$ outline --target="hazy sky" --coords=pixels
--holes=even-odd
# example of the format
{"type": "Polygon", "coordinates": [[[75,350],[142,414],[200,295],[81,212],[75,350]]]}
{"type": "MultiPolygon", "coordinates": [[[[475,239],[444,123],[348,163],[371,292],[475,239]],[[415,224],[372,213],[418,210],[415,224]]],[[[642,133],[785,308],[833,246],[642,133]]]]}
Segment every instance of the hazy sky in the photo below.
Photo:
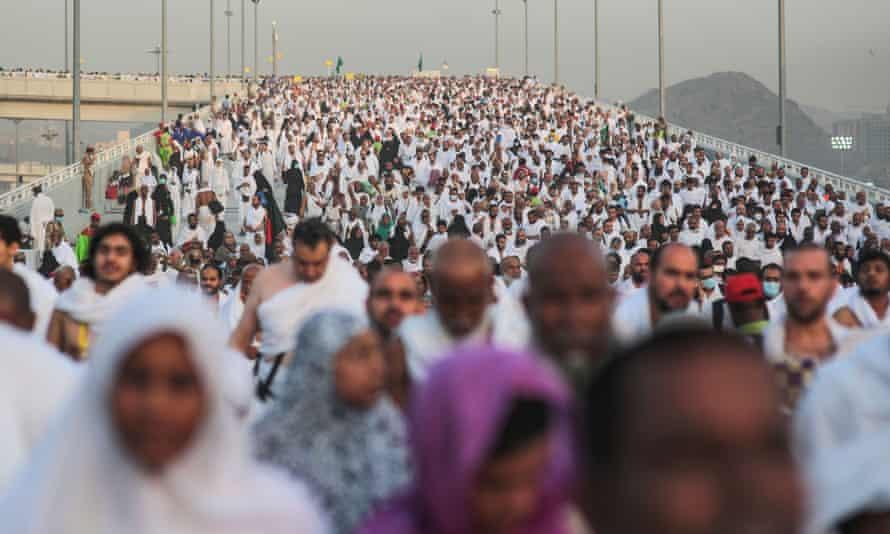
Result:
{"type": "MultiPolygon", "coordinates": [[[[435,68],[447,59],[451,73],[476,73],[493,64],[493,0],[262,0],[260,6],[261,60],[264,70],[270,70],[271,21],[279,21],[282,73],[323,74],[325,59],[343,56],[346,71],[407,73],[414,67],[422,50],[426,68],[435,68]]],[[[801,103],[839,111],[880,111],[890,103],[890,2],[883,0],[787,0],[789,96],[801,103]]],[[[777,87],[777,0],[665,0],[666,76],[669,84],[719,71],[733,70],[747,72],[775,91],[777,87]]],[[[657,49],[656,0],[600,0],[602,94],[610,98],[631,99],[657,85],[657,49]]],[[[155,57],[144,52],[160,41],[160,0],[82,0],[83,37],[82,50],[86,70],[154,71],[155,57]]],[[[0,26],[0,66],[62,67],[64,0],[5,1],[0,26]]],[[[593,93],[593,0],[559,0],[561,78],[569,87],[587,96],[593,93]]],[[[169,61],[171,72],[208,71],[209,0],[169,0],[169,61]]],[[[553,79],[553,0],[529,0],[530,70],[544,80],[553,79]]],[[[523,74],[523,1],[501,0],[501,65],[506,74],[523,74]]],[[[215,0],[217,15],[217,72],[226,71],[226,0],[215,0]]],[[[236,15],[232,17],[232,71],[240,70],[241,0],[229,0],[236,15]]],[[[247,63],[253,64],[253,4],[247,0],[247,63]]]]}

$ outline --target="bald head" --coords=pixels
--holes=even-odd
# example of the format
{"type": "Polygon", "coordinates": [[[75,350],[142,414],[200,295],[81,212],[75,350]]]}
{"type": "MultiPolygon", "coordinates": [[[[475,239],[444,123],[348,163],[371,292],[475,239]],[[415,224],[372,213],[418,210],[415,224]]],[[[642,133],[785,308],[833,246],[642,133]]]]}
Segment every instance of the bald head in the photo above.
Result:
{"type": "Polygon", "coordinates": [[[480,247],[468,240],[457,239],[448,241],[435,254],[430,278],[431,290],[435,308],[445,330],[455,338],[463,338],[481,325],[487,307],[493,300],[493,270],[487,257],[480,247]]]}
{"type": "Polygon", "coordinates": [[[538,284],[553,277],[555,271],[564,270],[568,267],[566,260],[570,263],[580,264],[585,270],[591,270],[605,277],[605,263],[599,247],[591,240],[579,234],[569,233],[561,233],[542,241],[531,249],[527,255],[529,279],[530,285],[538,284]]]}
{"type": "Polygon", "coordinates": [[[483,275],[491,276],[493,273],[491,265],[485,252],[473,242],[465,239],[454,239],[446,242],[435,254],[433,262],[433,276],[443,271],[458,271],[467,272],[474,271],[483,275]]]}
{"type": "Polygon", "coordinates": [[[70,288],[76,278],[76,274],[73,268],[68,265],[64,265],[55,270],[53,277],[53,283],[55,287],[60,293],[65,291],[70,288]]]}
{"type": "Polygon", "coordinates": [[[242,301],[246,301],[251,289],[254,280],[262,269],[260,265],[253,263],[244,267],[242,271],[240,286],[240,296],[242,301]]]}
{"type": "Polygon", "coordinates": [[[602,357],[610,331],[609,316],[614,296],[607,279],[604,260],[598,246],[585,237],[575,234],[559,234],[541,242],[529,252],[529,284],[523,300],[537,345],[556,361],[569,375],[575,385],[581,387],[587,370],[602,357]]]}
{"type": "Polygon", "coordinates": [[[23,279],[12,271],[0,270],[0,323],[5,323],[25,331],[32,331],[35,320],[35,314],[31,308],[29,290],[23,279]]]}

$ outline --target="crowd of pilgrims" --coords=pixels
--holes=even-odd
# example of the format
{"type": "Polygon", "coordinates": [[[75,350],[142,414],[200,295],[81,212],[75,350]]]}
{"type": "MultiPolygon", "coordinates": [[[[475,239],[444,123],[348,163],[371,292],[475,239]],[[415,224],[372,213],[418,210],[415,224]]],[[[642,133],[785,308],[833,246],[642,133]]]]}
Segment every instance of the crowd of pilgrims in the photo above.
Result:
{"type": "Polygon", "coordinates": [[[890,435],[882,423],[890,414],[890,214],[885,207],[813,179],[804,167],[796,176],[693,146],[690,135],[666,136],[664,122],[640,121],[631,110],[586,100],[561,88],[526,79],[372,77],[355,79],[266,80],[247,95],[229,95],[212,105],[209,118],[187,116],[157,129],[157,150],[136,149],[108,184],[106,201],[123,205],[123,222],[103,222],[99,214],[71,240],[50,197],[37,190],[28,222],[0,214],[0,342],[6,347],[0,379],[0,533],[582,533],[890,533],[890,435]],[[26,247],[37,255],[36,270],[22,260],[26,247]]]}

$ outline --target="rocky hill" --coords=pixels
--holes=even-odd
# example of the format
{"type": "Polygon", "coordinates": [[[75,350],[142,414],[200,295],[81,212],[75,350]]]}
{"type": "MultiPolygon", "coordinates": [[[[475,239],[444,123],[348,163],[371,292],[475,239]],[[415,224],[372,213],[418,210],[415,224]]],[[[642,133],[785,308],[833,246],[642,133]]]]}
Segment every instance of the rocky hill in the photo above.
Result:
{"type": "MultiPolygon", "coordinates": [[[[699,131],[741,144],[773,153],[779,152],[776,136],[776,127],[778,123],[778,96],[757,80],[746,74],[738,72],[722,72],[701,78],[691,79],[669,87],[667,91],[668,121],[699,131]]],[[[788,145],[788,157],[816,167],[834,169],[836,156],[830,150],[829,132],[825,131],[808,116],[795,101],[788,100],[786,110],[789,134],[788,145]]],[[[658,110],[658,89],[650,91],[628,104],[632,108],[655,117],[658,110]]]]}

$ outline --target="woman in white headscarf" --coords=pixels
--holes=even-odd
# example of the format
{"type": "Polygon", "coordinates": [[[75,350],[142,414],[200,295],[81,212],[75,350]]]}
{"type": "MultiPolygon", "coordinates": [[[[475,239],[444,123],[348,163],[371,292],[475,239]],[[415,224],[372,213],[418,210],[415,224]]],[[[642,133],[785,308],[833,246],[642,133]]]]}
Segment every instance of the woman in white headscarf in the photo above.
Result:
{"type": "Polygon", "coordinates": [[[0,533],[45,534],[243,533],[326,532],[325,522],[305,490],[251,459],[245,433],[225,398],[224,339],[218,335],[220,329],[203,299],[172,287],[138,295],[109,322],[109,328],[97,339],[87,376],[66,411],[35,452],[31,462],[0,504],[0,533]]]}
{"type": "Polygon", "coordinates": [[[344,311],[321,311],[306,320],[298,335],[296,356],[291,361],[279,398],[254,429],[258,457],[284,467],[307,484],[317,496],[331,519],[333,532],[351,534],[377,503],[403,488],[410,482],[404,422],[396,407],[383,395],[384,379],[384,361],[378,338],[361,319],[344,311]]]}

